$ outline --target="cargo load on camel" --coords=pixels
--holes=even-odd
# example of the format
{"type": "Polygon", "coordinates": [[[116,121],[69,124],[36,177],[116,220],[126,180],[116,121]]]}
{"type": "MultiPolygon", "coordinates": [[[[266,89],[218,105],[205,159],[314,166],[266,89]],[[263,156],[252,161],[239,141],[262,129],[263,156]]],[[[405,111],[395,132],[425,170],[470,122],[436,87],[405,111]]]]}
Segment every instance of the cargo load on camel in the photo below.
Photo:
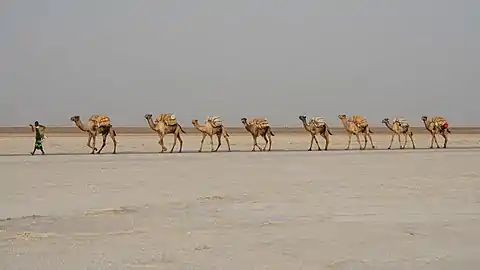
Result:
{"type": "Polygon", "coordinates": [[[252,118],[250,121],[251,124],[256,126],[260,128],[270,127],[269,126],[269,124],[266,118],[252,118]]]}
{"type": "Polygon", "coordinates": [[[176,116],[172,113],[167,113],[165,114],[161,114],[156,117],[155,122],[156,123],[163,122],[165,125],[172,126],[177,124],[176,116]]]}
{"type": "Polygon", "coordinates": [[[220,127],[224,124],[223,123],[219,116],[209,116],[206,121],[207,122],[211,123],[213,127],[220,127]]]}
{"type": "Polygon", "coordinates": [[[400,118],[395,118],[393,121],[394,125],[396,122],[399,126],[404,127],[404,128],[409,126],[409,125],[408,121],[404,118],[402,117],[398,117],[400,118]]]}
{"type": "Polygon", "coordinates": [[[445,118],[442,116],[433,116],[435,117],[431,117],[427,118],[427,120],[430,125],[434,125],[435,127],[440,128],[447,129],[449,125],[445,118]]]}
{"type": "Polygon", "coordinates": [[[310,121],[310,124],[312,124],[316,127],[321,127],[325,125],[326,124],[326,120],[325,122],[324,118],[320,117],[312,117],[310,121]]]}
{"type": "Polygon", "coordinates": [[[357,126],[361,128],[368,126],[368,123],[365,117],[363,116],[353,115],[349,117],[348,121],[351,122],[352,122],[357,126]]]}
{"type": "Polygon", "coordinates": [[[108,116],[100,115],[93,115],[89,118],[89,122],[90,121],[94,122],[97,127],[106,126],[111,125],[110,120],[108,116]]]}

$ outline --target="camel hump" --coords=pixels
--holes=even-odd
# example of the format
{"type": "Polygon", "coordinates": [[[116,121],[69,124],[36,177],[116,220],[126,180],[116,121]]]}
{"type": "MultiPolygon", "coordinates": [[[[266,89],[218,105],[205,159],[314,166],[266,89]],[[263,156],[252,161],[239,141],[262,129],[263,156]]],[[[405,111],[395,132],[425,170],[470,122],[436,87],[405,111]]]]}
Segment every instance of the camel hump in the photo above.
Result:
{"type": "Polygon", "coordinates": [[[223,125],[223,122],[219,116],[211,116],[207,117],[207,118],[206,122],[210,122],[213,126],[214,127],[219,127],[223,125]]]}
{"type": "Polygon", "coordinates": [[[265,118],[252,118],[250,121],[250,123],[256,126],[261,128],[268,127],[269,127],[269,124],[267,119],[265,118]]]}
{"type": "Polygon", "coordinates": [[[354,123],[359,127],[368,125],[368,123],[365,117],[363,116],[357,115],[353,115],[349,117],[349,121],[354,123]]]}
{"type": "Polygon", "coordinates": [[[310,123],[312,123],[316,126],[318,127],[323,126],[327,123],[326,122],[323,117],[312,117],[310,121],[310,123]]]}
{"type": "Polygon", "coordinates": [[[171,113],[167,113],[163,114],[159,114],[156,118],[155,122],[157,123],[162,122],[167,125],[173,125],[177,124],[177,122],[175,114],[171,113]]]}
{"type": "Polygon", "coordinates": [[[92,115],[89,119],[89,121],[93,121],[98,126],[106,126],[111,124],[109,117],[104,115],[92,115]]]}

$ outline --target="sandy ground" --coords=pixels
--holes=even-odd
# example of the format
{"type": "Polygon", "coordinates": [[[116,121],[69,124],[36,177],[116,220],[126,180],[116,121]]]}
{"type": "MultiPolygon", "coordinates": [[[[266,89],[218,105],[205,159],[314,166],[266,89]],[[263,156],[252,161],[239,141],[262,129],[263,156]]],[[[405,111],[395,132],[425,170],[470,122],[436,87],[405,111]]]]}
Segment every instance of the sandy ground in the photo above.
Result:
{"type": "MultiPolygon", "coordinates": [[[[332,152],[308,152],[309,134],[275,136],[273,148],[293,150],[267,153],[250,153],[251,137],[232,134],[232,149],[247,151],[228,153],[197,153],[200,136],[185,136],[185,149],[190,153],[176,154],[157,154],[158,147],[155,136],[119,136],[119,155],[59,154],[64,153],[87,153],[86,137],[49,137],[45,144],[48,156],[26,156],[32,145],[32,138],[0,137],[0,170],[2,174],[2,187],[0,191],[0,269],[309,269],[477,269],[479,264],[480,236],[478,229],[480,225],[480,148],[478,135],[456,135],[451,137],[451,149],[382,150],[388,146],[388,135],[373,136],[379,149],[371,151],[341,151],[347,142],[344,134],[333,137],[332,152]]],[[[416,147],[423,148],[429,143],[427,136],[418,135],[416,147]]],[[[105,153],[112,151],[109,143],[105,153]]]]}

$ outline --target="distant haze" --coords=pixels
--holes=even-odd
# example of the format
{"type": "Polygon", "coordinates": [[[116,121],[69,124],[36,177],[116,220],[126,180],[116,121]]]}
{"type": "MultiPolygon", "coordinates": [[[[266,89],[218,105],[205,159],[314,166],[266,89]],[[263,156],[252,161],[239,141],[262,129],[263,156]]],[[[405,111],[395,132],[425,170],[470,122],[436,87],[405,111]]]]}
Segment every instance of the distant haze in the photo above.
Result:
{"type": "Polygon", "coordinates": [[[74,114],[85,118],[94,113],[109,115],[116,126],[145,126],[143,114],[173,112],[184,125],[190,125],[191,118],[203,121],[208,115],[220,115],[228,126],[239,126],[241,117],[266,116],[272,125],[299,125],[298,115],[322,116],[334,126],[341,124],[336,116],[341,113],[365,115],[372,125],[378,125],[384,117],[406,116],[414,126],[421,124],[420,116],[432,114],[444,115],[452,125],[480,125],[480,0],[393,0],[331,1],[313,0],[292,1],[271,0],[213,1],[199,0],[181,1],[165,0],[159,1],[95,0],[72,1],[62,0],[3,0],[0,4],[0,126],[27,125],[36,120],[48,125],[72,125],[68,119],[74,114]]]}

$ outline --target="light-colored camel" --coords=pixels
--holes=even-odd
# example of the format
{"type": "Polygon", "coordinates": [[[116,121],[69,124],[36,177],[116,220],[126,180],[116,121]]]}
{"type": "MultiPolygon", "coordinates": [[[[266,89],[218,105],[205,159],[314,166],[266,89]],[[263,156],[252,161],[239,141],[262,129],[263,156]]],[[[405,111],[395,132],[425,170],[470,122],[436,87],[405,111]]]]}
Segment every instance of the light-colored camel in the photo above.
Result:
{"type": "Polygon", "coordinates": [[[448,142],[448,138],[447,133],[451,133],[448,123],[445,119],[444,117],[440,116],[426,117],[428,116],[422,116],[421,119],[424,124],[426,129],[428,130],[431,135],[431,143],[430,148],[433,148],[433,142],[435,142],[438,149],[439,147],[440,149],[436,136],[436,134],[440,134],[444,139],[444,143],[443,148],[446,148],[448,142]]]}
{"type": "Polygon", "coordinates": [[[202,137],[199,152],[202,152],[203,144],[206,136],[210,136],[211,152],[217,152],[221,145],[221,137],[223,136],[228,146],[228,150],[230,153],[231,149],[229,139],[229,135],[225,127],[221,121],[219,117],[208,117],[203,126],[199,125],[198,120],[192,120],[192,123],[195,128],[202,133],[202,137]],[[218,144],[216,149],[213,148],[213,135],[217,135],[218,144]]]}
{"type": "MultiPolygon", "coordinates": [[[[177,138],[180,143],[180,148],[178,152],[182,152],[183,145],[183,141],[179,133],[186,133],[179,124],[175,120],[173,125],[167,125],[166,121],[160,120],[154,123],[152,119],[152,114],[145,114],[144,116],[149,126],[153,131],[157,132],[159,139],[158,143],[160,144],[161,148],[161,153],[165,152],[167,149],[164,144],[164,139],[165,135],[170,134],[174,134],[174,139],[172,147],[169,153],[172,153],[177,143],[177,138]]],[[[161,120],[161,114],[156,118],[161,120]]]]}
{"type": "Polygon", "coordinates": [[[309,150],[307,151],[312,151],[313,141],[315,141],[319,151],[321,150],[321,148],[318,141],[316,137],[318,135],[317,134],[321,136],[325,139],[325,150],[328,150],[329,142],[330,142],[329,135],[333,135],[332,134],[326,122],[320,117],[313,117],[308,124],[306,119],[307,119],[306,115],[301,115],[303,116],[299,116],[299,118],[302,122],[303,126],[306,131],[310,133],[311,137],[311,141],[309,150]]]}
{"type": "Polygon", "coordinates": [[[390,150],[395,136],[398,136],[398,138],[400,149],[405,149],[408,141],[408,138],[410,138],[412,144],[412,148],[415,149],[415,144],[413,138],[413,133],[414,132],[410,131],[410,126],[408,122],[405,118],[396,118],[393,120],[393,124],[390,123],[388,118],[383,118],[382,123],[386,125],[387,128],[393,132],[388,150],[389,148],[390,150]],[[400,135],[403,134],[405,140],[403,146],[402,145],[400,135]]]}
{"type": "Polygon", "coordinates": [[[110,122],[110,120],[107,116],[101,115],[92,115],[89,119],[86,126],[84,125],[80,119],[80,116],[73,116],[69,119],[74,122],[77,127],[84,132],[88,132],[88,137],[87,146],[92,149],[91,154],[95,154],[96,150],[97,154],[101,153],[106,144],[107,135],[110,135],[113,143],[113,154],[115,154],[117,146],[116,136],[116,132],[110,122]],[[97,152],[96,143],[96,137],[99,133],[102,137],[102,146],[97,152]],[[92,139],[93,141],[93,145],[91,145],[92,139]]]}
{"type": "Polygon", "coordinates": [[[375,149],[375,147],[372,140],[371,133],[374,133],[370,130],[367,120],[362,116],[352,116],[347,120],[346,114],[338,115],[338,117],[341,121],[344,127],[348,134],[349,138],[348,144],[346,150],[350,149],[352,135],[356,135],[357,141],[360,147],[360,151],[366,149],[367,141],[367,137],[369,138],[372,148],[375,149]],[[361,145],[359,136],[361,132],[364,136],[364,146],[361,145]]]}
{"type": "Polygon", "coordinates": [[[266,151],[267,144],[269,146],[268,152],[270,151],[272,146],[272,136],[275,136],[270,127],[266,118],[253,118],[249,120],[246,118],[241,118],[241,122],[242,122],[246,130],[252,135],[253,141],[253,147],[252,151],[255,151],[255,147],[258,147],[260,151],[266,151]],[[259,136],[263,137],[266,143],[263,149],[258,145],[257,140],[258,135],[259,136]]]}

